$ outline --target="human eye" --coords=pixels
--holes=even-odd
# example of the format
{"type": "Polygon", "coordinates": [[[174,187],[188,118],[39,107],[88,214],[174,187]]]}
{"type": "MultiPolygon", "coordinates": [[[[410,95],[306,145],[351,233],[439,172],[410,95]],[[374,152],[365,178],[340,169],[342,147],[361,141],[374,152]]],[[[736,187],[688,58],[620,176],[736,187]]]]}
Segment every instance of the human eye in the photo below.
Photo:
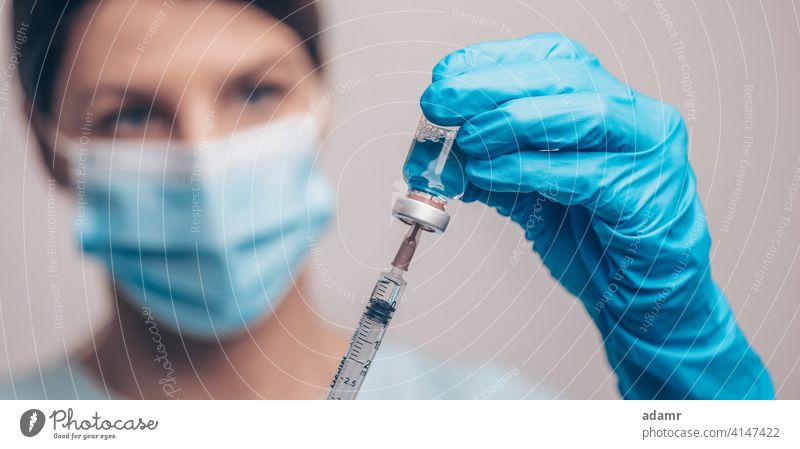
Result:
{"type": "Polygon", "coordinates": [[[135,128],[143,127],[147,124],[150,118],[150,108],[143,105],[124,106],[119,112],[117,122],[119,126],[132,127],[137,127],[135,128]]]}
{"type": "Polygon", "coordinates": [[[151,137],[169,135],[171,124],[170,116],[148,102],[134,102],[107,109],[107,112],[100,114],[96,131],[99,135],[118,138],[130,138],[151,137]]]}
{"type": "Polygon", "coordinates": [[[101,115],[98,121],[99,127],[99,131],[106,135],[112,136],[122,134],[128,134],[142,130],[146,127],[151,118],[151,113],[150,109],[147,105],[139,104],[123,105],[109,110],[101,115]]]}
{"type": "Polygon", "coordinates": [[[259,83],[259,84],[248,86],[243,89],[242,94],[246,103],[253,105],[257,105],[277,99],[285,92],[282,86],[272,83],[259,83]]]}

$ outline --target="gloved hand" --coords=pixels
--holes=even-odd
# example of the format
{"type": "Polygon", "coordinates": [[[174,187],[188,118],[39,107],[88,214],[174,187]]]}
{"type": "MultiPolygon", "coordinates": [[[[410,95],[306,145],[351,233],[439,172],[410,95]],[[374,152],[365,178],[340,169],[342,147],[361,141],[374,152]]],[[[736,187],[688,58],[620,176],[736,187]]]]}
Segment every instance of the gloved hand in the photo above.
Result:
{"type": "Polygon", "coordinates": [[[560,35],[547,33],[516,40],[484,43],[453,52],[441,60],[433,69],[433,81],[421,97],[422,111],[429,120],[440,125],[462,125],[455,142],[467,156],[466,173],[470,182],[463,201],[483,201],[519,224],[554,277],[583,303],[601,332],[609,361],[619,378],[619,390],[624,398],[771,398],[775,395],[768,373],[739,328],[725,296],[711,278],[709,259],[710,237],[703,208],[696,194],[696,180],[687,160],[687,133],[679,112],[670,106],[636,92],[610,75],[583,46],[560,35]]]}

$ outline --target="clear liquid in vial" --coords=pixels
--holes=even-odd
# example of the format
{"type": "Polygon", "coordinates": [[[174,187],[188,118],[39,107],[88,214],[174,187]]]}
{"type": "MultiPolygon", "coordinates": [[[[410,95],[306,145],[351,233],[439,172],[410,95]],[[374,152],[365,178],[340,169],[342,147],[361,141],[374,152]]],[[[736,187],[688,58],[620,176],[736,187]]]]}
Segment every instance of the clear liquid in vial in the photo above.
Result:
{"type": "Polygon", "coordinates": [[[460,197],[464,192],[468,181],[464,172],[466,157],[462,150],[457,146],[454,138],[448,139],[442,137],[438,141],[429,139],[422,140],[418,139],[413,140],[403,170],[404,179],[410,188],[437,196],[447,200],[460,197]]]}

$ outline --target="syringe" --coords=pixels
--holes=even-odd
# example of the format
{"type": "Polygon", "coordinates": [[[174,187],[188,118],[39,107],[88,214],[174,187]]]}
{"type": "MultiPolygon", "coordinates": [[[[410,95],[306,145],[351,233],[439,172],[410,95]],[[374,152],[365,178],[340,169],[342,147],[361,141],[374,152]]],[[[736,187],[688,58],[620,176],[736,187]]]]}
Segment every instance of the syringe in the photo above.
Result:
{"type": "Polygon", "coordinates": [[[421,228],[419,224],[413,224],[401,244],[392,263],[390,271],[381,273],[370,297],[369,302],[360,320],[346,352],[333,379],[327,399],[355,399],[377,352],[406,285],[403,275],[408,269],[418,244],[421,228]]]}

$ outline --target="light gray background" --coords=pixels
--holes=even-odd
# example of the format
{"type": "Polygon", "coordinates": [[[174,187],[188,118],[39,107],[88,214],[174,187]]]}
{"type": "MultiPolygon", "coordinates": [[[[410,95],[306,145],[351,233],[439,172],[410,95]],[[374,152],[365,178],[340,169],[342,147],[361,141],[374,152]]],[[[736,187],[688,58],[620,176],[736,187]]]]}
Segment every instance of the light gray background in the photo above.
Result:
{"type": "MultiPolygon", "coordinates": [[[[714,242],[712,253],[714,276],[727,293],[742,327],[769,367],[780,398],[800,399],[800,313],[798,253],[800,249],[800,204],[788,196],[793,175],[800,170],[800,87],[800,24],[797,4],[787,0],[687,1],[420,1],[389,2],[324,0],[329,75],[334,106],[334,128],[323,149],[323,164],[338,189],[338,216],[334,228],[310,259],[320,311],[344,329],[353,326],[377,272],[385,268],[405,228],[389,219],[393,198],[404,191],[399,172],[419,113],[417,99],[429,80],[431,67],[443,54],[468,44],[544,31],[560,31],[584,43],[612,72],[642,91],[681,107],[691,133],[691,156],[714,242]],[[768,257],[763,285],[754,292],[754,279],[768,257]],[[775,235],[782,218],[790,224],[782,238],[775,235]],[[664,20],[667,13],[673,25],[672,37],[664,20]],[[748,115],[748,90],[752,95],[752,115],[748,115]],[[694,97],[694,110],[683,103],[694,97]],[[686,59],[679,63],[680,46],[686,59]]],[[[608,398],[619,397],[597,334],[580,305],[549,278],[516,225],[480,206],[452,204],[453,222],[445,236],[424,235],[421,252],[409,276],[410,287],[388,338],[407,343],[443,359],[458,355],[499,362],[572,398],[608,398]],[[514,264],[515,249],[524,252],[514,264]]],[[[107,316],[106,287],[95,264],[82,262],[71,237],[71,199],[50,189],[24,122],[18,117],[17,80],[3,76],[11,84],[11,97],[0,94],[0,189],[3,209],[0,226],[0,377],[36,366],[88,341],[107,316]]],[[[3,35],[7,37],[9,2],[2,3],[3,35]]]]}

